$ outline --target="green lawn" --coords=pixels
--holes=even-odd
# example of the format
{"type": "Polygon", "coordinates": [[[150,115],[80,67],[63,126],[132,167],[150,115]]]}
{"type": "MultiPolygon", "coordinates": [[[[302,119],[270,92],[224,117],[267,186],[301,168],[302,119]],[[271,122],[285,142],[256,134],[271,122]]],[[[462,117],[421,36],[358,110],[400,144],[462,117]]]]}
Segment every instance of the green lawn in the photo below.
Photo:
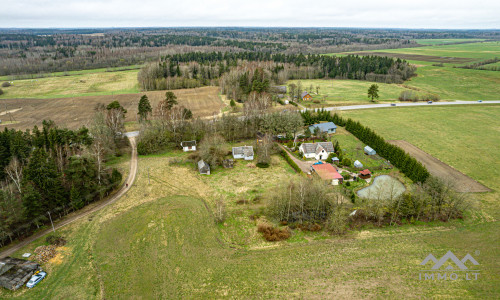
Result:
{"type": "Polygon", "coordinates": [[[2,88],[4,94],[0,96],[0,99],[17,98],[53,98],[116,94],[135,93],[139,92],[137,77],[138,70],[133,70],[109,72],[102,71],[90,72],[90,70],[80,73],[75,73],[74,75],[50,77],[32,79],[14,80],[10,87],[2,88]]]}
{"type": "Polygon", "coordinates": [[[449,44],[447,43],[452,44],[462,42],[467,42],[482,41],[485,39],[417,39],[415,40],[418,44],[425,45],[432,45],[449,44]]]}

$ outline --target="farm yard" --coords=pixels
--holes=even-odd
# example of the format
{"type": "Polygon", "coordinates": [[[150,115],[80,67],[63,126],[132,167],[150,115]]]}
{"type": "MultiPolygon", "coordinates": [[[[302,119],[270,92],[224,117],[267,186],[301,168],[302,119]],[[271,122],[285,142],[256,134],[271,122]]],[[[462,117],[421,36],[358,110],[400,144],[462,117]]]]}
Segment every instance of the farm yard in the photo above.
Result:
{"type": "MultiPolygon", "coordinates": [[[[17,129],[32,129],[34,125],[40,126],[43,120],[54,120],[58,126],[76,129],[83,125],[88,124],[94,112],[93,108],[99,103],[107,104],[115,100],[119,102],[127,111],[125,122],[132,126],[137,123],[137,105],[139,100],[142,95],[147,94],[153,108],[156,108],[158,102],[164,99],[165,95],[165,91],[155,91],[136,94],[128,94],[101,96],[87,96],[66,98],[48,99],[9,99],[1,100],[0,109],[5,113],[4,109],[10,112],[0,115],[1,122],[0,127],[5,127],[17,129]],[[15,121],[6,125],[4,121],[15,121]]],[[[184,106],[193,112],[194,117],[208,117],[214,114],[219,114],[221,110],[225,105],[219,96],[217,87],[203,87],[194,89],[174,90],[174,92],[178,98],[179,104],[184,106]]]]}

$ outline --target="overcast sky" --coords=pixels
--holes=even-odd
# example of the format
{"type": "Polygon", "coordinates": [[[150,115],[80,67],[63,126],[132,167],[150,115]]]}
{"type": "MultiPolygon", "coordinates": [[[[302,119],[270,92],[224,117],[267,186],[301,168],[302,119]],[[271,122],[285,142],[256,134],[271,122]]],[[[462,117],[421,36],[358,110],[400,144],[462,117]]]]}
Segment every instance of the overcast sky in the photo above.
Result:
{"type": "Polygon", "coordinates": [[[242,1],[216,0],[87,0],[1,0],[0,13],[0,28],[21,27],[39,28],[44,27],[139,27],[206,26],[246,26],[313,27],[356,27],[401,28],[433,28],[468,29],[500,28],[500,0],[397,0],[281,0],[246,0],[242,1]]]}

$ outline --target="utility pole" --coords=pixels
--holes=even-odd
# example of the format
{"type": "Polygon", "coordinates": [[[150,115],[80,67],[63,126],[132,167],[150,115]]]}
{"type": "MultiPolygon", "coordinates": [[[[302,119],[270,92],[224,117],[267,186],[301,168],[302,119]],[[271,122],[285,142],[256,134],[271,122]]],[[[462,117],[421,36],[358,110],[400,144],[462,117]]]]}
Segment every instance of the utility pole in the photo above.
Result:
{"type": "Polygon", "coordinates": [[[53,230],[54,234],[55,232],[55,230],[54,225],[51,218],[50,212],[47,212],[49,216],[49,220],[50,219],[53,230]]]}

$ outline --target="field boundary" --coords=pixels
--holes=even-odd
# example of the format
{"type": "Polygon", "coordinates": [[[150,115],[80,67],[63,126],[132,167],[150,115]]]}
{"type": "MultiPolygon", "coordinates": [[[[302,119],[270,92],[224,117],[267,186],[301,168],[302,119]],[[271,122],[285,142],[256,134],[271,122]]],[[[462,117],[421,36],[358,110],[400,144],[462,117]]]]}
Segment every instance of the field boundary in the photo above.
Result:
{"type": "Polygon", "coordinates": [[[491,192],[492,190],[484,185],[461,172],[424,151],[412,144],[404,140],[387,140],[388,143],[395,145],[401,148],[425,166],[432,175],[446,180],[450,180],[456,185],[455,187],[458,192],[491,192]]]}

